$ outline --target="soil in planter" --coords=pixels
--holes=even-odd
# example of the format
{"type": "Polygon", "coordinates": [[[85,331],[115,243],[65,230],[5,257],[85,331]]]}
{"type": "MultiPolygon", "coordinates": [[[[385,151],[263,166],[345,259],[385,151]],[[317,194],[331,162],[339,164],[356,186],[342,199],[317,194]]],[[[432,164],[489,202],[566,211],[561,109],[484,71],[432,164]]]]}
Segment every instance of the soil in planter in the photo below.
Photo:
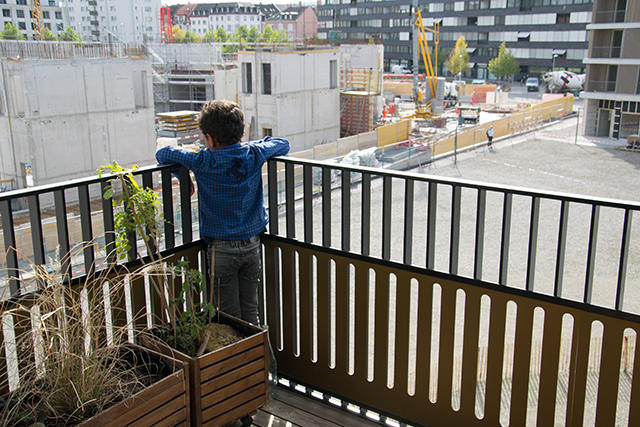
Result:
{"type": "MultiPolygon", "coordinates": [[[[209,338],[205,348],[204,353],[211,352],[241,340],[246,337],[231,326],[220,323],[211,323],[205,326],[205,331],[209,332],[209,338]]],[[[178,336],[176,341],[168,329],[164,328],[154,328],[151,332],[155,337],[160,339],[168,345],[177,349],[192,357],[196,356],[202,343],[196,339],[189,335],[184,335],[178,336]]]]}
{"type": "MultiPolygon", "coordinates": [[[[43,425],[48,426],[66,426],[78,423],[95,415],[144,389],[174,372],[175,367],[171,366],[166,360],[134,347],[125,347],[120,349],[116,360],[111,358],[89,369],[99,369],[106,365],[110,370],[109,377],[118,379],[102,385],[102,389],[97,392],[93,398],[82,404],[78,403],[74,413],[65,412],[56,403],[56,399],[73,398],[55,392],[65,388],[73,389],[84,385],[78,382],[78,378],[50,378],[46,376],[34,383],[35,387],[30,390],[19,389],[7,395],[0,397],[0,412],[2,416],[0,424],[4,425],[23,426],[43,425]],[[7,418],[6,410],[11,411],[11,416],[7,418]]],[[[73,405],[64,405],[70,409],[73,405]]]]}

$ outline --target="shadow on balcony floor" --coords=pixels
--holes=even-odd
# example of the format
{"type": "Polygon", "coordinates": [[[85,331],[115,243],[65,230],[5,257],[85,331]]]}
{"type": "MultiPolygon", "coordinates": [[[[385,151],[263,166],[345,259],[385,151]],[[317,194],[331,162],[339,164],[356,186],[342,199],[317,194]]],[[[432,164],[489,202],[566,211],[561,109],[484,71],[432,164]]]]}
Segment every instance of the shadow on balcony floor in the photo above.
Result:
{"type": "MultiPolygon", "coordinates": [[[[252,426],[264,427],[269,426],[322,426],[333,427],[342,426],[346,427],[375,426],[380,425],[344,411],[333,407],[322,402],[282,388],[272,386],[270,402],[260,409],[254,417],[252,426]]],[[[242,425],[240,420],[226,427],[238,427],[242,425]]]]}

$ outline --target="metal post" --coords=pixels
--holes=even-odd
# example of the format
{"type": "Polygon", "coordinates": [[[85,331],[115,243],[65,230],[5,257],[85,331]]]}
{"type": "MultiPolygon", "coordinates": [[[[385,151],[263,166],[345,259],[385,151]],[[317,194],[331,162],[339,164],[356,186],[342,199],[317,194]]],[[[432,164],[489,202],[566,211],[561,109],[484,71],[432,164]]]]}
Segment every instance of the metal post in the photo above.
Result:
{"type": "Polygon", "coordinates": [[[418,28],[414,21],[416,13],[419,7],[418,4],[418,0],[412,0],[412,12],[411,16],[412,22],[411,21],[412,29],[412,58],[413,84],[413,88],[414,102],[418,102],[418,74],[419,70],[418,63],[418,39],[419,35],[418,28]]]}
{"type": "Polygon", "coordinates": [[[458,121],[456,124],[454,140],[454,164],[457,164],[457,136],[458,134],[459,118],[458,121]]]}
{"type": "Polygon", "coordinates": [[[574,143],[577,144],[578,135],[579,129],[579,123],[580,113],[580,109],[577,109],[577,117],[576,128],[575,139],[574,143]]]}

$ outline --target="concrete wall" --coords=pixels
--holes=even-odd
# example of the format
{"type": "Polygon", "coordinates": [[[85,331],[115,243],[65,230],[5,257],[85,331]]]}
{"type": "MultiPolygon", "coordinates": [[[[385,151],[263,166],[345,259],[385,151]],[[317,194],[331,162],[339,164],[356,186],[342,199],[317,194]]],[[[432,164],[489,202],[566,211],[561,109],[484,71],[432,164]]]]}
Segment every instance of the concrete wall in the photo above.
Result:
{"type": "Polygon", "coordinates": [[[263,52],[240,52],[238,58],[240,69],[238,83],[240,91],[239,102],[245,113],[245,121],[251,125],[250,139],[262,138],[264,128],[271,128],[273,135],[285,137],[290,141],[292,152],[310,149],[316,145],[337,140],[339,136],[339,87],[330,88],[330,60],[338,61],[338,49],[315,51],[263,52]],[[242,82],[243,76],[242,63],[252,63],[252,93],[242,93],[242,82]],[[264,94],[264,85],[262,70],[262,63],[271,63],[271,94],[264,94]]]}
{"type": "Polygon", "coordinates": [[[384,62],[384,45],[354,45],[342,44],[340,47],[340,63],[343,68],[372,68],[375,70],[382,70],[384,62]]]}
{"type": "Polygon", "coordinates": [[[236,102],[238,99],[238,68],[232,68],[230,69],[216,69],[214,72],[214,99],[224,99],[236,102]]]}
{"type": "Polygon", "coordinates": [[[45,184],[95,174],[97,167],[115,160],[124,165],[153,163],[155,142],[153,103],[150,62],[127,59],[101,60],[70,60],[50,60],[0,61],[3,84],[0,90],[7,99],[8,108],[0,119],[0,158],[2,162],[1,176],[15,178],[19,188],[24,180],[21,163],[32,164],[34,184],[45,184]]]}

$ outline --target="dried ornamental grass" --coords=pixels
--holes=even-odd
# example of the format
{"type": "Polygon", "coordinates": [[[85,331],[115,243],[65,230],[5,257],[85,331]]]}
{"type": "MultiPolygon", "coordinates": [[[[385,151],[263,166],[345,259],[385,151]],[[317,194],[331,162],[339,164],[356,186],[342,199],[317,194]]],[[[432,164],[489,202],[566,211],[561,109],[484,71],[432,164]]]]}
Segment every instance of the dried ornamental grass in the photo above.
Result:
{"type": "Polygon", "coordinates": [[[33,266],[35,273],[23,281],[24,286],[41,290],[14,301],[3,301],[1,310],[5,337],[5,352],[0,363],[8,368],[8,374],[1,377],[0,389],[11,391],[0,403],[0,425],[28,425],[39,422],[49,425],[63,425],[74,424],[98,413],[115,403],[134,394],[150,383],[148,376],[149,369],[139,369],[139,359],[134,354],[122,358],[123,344],[127,342],[127,327],[111,327],[111,318],[126,318],[126,314],[122,313],[125,278],[132,282],[142,272],[138,271],[115,275],[112,268],[74,287],[59,281],[59,275],[51,274],[39,267],[33,266]],[[11,330],[15,331],[15,340],[11,336],[11,330]]]}

